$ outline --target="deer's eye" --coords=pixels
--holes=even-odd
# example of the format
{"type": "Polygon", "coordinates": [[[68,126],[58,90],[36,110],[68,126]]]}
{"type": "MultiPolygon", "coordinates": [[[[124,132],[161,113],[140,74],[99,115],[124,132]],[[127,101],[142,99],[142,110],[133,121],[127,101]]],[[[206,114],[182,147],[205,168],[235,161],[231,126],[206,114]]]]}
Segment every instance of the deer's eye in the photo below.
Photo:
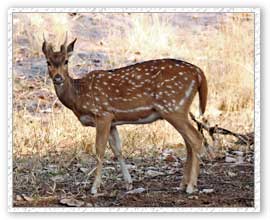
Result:
{"type": "Polygon", "coordinates": [[[63,64],[67,65],[68,64],[68,60],[65,60],[65,63],[63,64]]]}
{"type": "Polygon", "coordinates": [[[47,62],[47,65],[50,66],[51,66],[51,64],[48,60],[47,62]]]}

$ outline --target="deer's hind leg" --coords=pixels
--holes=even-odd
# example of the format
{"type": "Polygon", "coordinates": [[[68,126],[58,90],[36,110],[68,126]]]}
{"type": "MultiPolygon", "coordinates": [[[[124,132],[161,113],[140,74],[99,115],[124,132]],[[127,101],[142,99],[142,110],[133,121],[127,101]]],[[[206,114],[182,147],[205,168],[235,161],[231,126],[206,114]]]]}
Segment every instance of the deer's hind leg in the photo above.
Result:
{"type": "Polygon", "coordinates": [[[189,121],[187,115],[183,113],[174,112],[176,113],[171,113],[162,117],[165,119],[176,128],[176,129],[182,136],[185,142],[187,150],[187,158],[184,170],[184,175],[180,187],[184,189],[186,186],[186,192],[189,193],[193,193],[197,184],[197,180],[199,173],[199,161],[198,157],[200,154],[202,150],[202,144],[203,140],[200,134],[192,125],[189,121]]]}
{"type": "Polygon", "coordinates": [[[112,126],[110,130],[109,143],[110,146],[115,156],[118,160],[120,164],[121,172],[122,170],[123,177],[127,185],[126,186],[127,190],[131,190],[132,188],[132,180],[126,165],[124,159],[122,155],[121,148],[121,142],[117,128],[114,126],[112,126]]]}

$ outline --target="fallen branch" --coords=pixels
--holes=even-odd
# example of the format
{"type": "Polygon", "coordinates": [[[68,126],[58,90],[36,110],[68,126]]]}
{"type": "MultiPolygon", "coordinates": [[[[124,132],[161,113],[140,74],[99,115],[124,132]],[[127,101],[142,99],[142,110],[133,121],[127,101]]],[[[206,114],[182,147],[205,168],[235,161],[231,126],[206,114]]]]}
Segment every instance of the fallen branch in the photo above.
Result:
{"type": "Polygon", "coordinates": [[[215,126],[210,127],[202,122],[198,121],[192,113],[190,112],[189,114],[191,118],[197,125],[198,129],[201,133],[203,136],[206,146],[209,146],[205,137],[203,133],[203,130],[206,130],[209,134],[213,141],[215,141],[214,133],[215,134],[231,135],[233,136],[239,139],[234,143],[238,144],[245,144],[248,146],[253,145],[254,143],[254,132],[251,132],[246,134],[242,134],[236,133],[224,128],[218,127],[217,123],[215,126]]]}

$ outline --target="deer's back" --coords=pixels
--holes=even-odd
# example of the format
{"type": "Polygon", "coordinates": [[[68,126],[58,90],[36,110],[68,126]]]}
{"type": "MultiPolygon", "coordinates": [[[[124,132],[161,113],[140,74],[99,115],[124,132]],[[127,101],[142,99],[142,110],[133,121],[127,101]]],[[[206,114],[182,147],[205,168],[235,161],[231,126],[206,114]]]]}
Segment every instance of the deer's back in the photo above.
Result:
{"type": "Polygon", "coordinates": [[[148,61],[117,69],[102,71],[93,71],[87,76],[88,82],[83,91],[84,100],[88,100],[83,103],[85,110],[92,108],[98,113],[103,114],[110,112],[114,113],[119,120],[122,118],[130,118],[130,120],[136,120],[136,118],[144,118],[149,116],[154,110],[167,112],[179,110],[183,106],[189,106],[196,92],[200,82],[200,74],[204,73],[197,67],[184,61],[171,59],[161,59],[148,61]]]}

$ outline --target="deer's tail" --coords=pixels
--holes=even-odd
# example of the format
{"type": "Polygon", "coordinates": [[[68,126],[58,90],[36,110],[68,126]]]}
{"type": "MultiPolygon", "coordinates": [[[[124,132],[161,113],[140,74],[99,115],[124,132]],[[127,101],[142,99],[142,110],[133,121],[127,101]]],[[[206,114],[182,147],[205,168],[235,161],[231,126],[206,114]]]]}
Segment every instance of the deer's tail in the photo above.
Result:
{"type": "Polygon", "coordinates": [[[199,103],[200,113],[201,115],[205,112],[206,108],[207,100],[208,90],[207,81],[205,76],[203,72],[201,71],[202,72],[198,73],[198,76],[200,84],[198,89],[199,95],[199,103]]]}

